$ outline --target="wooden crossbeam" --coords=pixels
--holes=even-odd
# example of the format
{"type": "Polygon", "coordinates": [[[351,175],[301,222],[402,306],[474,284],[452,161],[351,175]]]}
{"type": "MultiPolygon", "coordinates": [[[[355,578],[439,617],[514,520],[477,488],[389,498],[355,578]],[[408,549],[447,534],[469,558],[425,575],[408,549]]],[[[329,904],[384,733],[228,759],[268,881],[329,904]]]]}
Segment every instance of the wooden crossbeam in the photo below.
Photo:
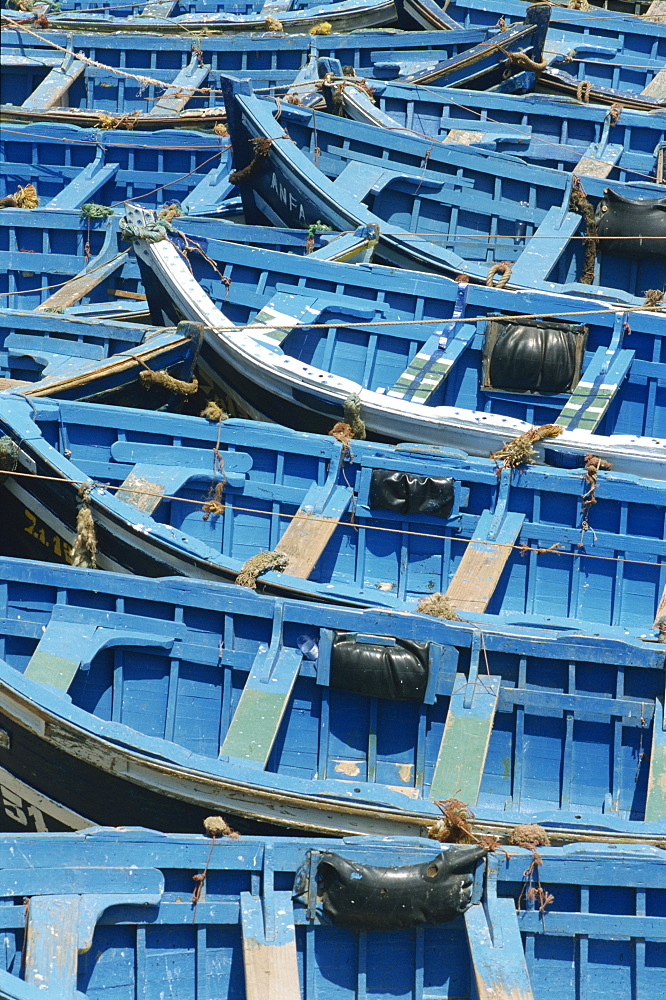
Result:
{"type": "Polygon", "coordinates": [[[34,311],[43,312],[57,308],[67,308],[77,303],[112,274],[126,262],[129,256],[129,250],[115,256],[115,259],[102,262],[97,258],[90,262],[88,266],[77,275],[70,279],[37,307],[34,311]]]}
{"type": "Polygon", "coordinates": [[[291,893],[286,891],[273,892],[276,928],[274,938],[267,940],[261,899],[246,892],[241,893],[240,900],[243,955],[246,1000],[300,1000],[302,995],[299,979],[291,893]]]}
{"type": "Polygon", "coordinates": [[[619,312],[615,317],[613,335],[608,347],[598,347],[568,401],[556,421],[558,425],[570,429],[578,429],[592,432],[596,430],[633,362],[635,351],[621,348],[629,314],[619,312]]]}
{"type": "Polygon", "coordinates": [[[645,815],[645,822],[663,822],[666,818],[666,732],[664,728],[664,700],[656,699],[653,725],[652,746],[650,756],[650,764],[645,815]]]}
{"type": "Polygon", "coordinates": [[[258,654],[253,664],[220,751],[220,755],[234,757],[265,768],[284,716],[302,661],[302,654],[298,650],[281,647],[272,643],[268,651],[258,654]]]}
{"type": "Polygon", "coordinates": [[[430,799],[458,798],[473,807],[477,802],[487,755],[490,738],[498,702],[501,678],[491,676],[476,676],[471,680],[461,673],[456,675],[443,734],[439,750],[430,792],[430,799]]]}
{"type": "Polygon", "coordinates": [[[346,486],[326,483],[323,487],[314,486],[309,489],[301,505],[274,549],[290,557],[284,572],[302,579],[308,579],[345,513],[349,508],[353,495],[353,490],[346,486]]]}
{"type": "Polygon", "coordinates": [[[510,897],[493,900],[490,917],[482,903],[471,906],[465,913],[464,917],[478,1000],[534,1000],[514,902],[510,897]]]}
{"type": "Polygon", "coordinates": [[[661,69],[642,91],[642,95],[659,100],[666,100],[666,69],[661,69]]]}
{"type": "Polygon", "coordinates": [[[27,678],[47,684],[63,691],[67,691],[81,665],[82,659],[97,630],[95,623],[60,621],[52,619],[48,624],[25,670],[24,674],[27,678]]]}
{"type": "Polygon", "coordinates": [[[607,144],[601,149],[599,143],[592,143],[586,152],[572,169],[576,175],[583,175],[606,178],[610,173],[619,160],[624,148],[618,144],[607,144]]]}
{"type": "Polygon", "coordinates": [[[553,206],[545,215],[533,236],[528,240],[520,256],[512,266],[511,283],[532,286],[534,282],[546,280],[569,244],[570,238],[577,232],[581,223],[581,215],[567,211],[562,217],[562,208],[553,206]]]}
{"type": "Polygon", "coordinates": [[[120,168],[118,163],[108,165],[104,163],[104,150],[100,149],[93,162],[84,167],[78,175],[74,178],[52,199],[44,206],[50,209],[80,209],[83,204],[89,202],[105,183],[113,178],[120,168]]]}
{"type": "Polygon", "coordinates": [[[182,68],[164,94],[149,112],[149,116],[162,115],[175,115],[182,111],[193,96],[193,89],[199,87],[207,77],[211,67],[200,63],[196,52],[187,66],[182,68]]]}
{"type": "Polygon", "coordinates": [[[50,108],[63,106],[65,97],[71,85],[84,71],[84,63],[69,55],[57,66],[52,68],[45,78],[22,104],[22,109],[30,111],[42,111],[50,108]]]}
{"type": "Polygon", "coordinates": [[[480,517],[477,528],[445,593],[459,612],[483,612],[492,598],[524,522],[524,514],[506,513],[498,524],[494,524],[495,516],[489,511],[484,511],[480,517]]]}

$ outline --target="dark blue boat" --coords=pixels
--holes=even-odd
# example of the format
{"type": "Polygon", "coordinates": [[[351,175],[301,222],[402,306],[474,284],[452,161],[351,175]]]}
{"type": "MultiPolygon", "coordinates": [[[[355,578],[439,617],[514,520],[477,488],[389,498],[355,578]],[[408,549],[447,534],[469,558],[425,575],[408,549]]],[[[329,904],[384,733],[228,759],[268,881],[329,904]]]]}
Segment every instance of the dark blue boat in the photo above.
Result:
{"type": "Polygon", "coordinates": [[[663,483],[603,472],[591,458],[589,469],[558,472],[537,467],[505,468],[500,475],[494,462],[416,445],[392,447],[349,439],[349,429],[320,437],[247,421],[212,422],[198,418],[51,400],[30,401],[10,395],[0,401],[0,426],[9,454],[4,503],[31,555],[62,562],[78,536],[79,485],[83,483],[95,528],[97,564],[102,568],[162,576],[174,574],[233,581],[265,563],[247,583],[270,592],[329,602],[413,609],[421,598],[444,591],[459,613],[556,614],[645,631],[662,611],[666,579],[666,490],[663,483]],[[43,541],[43,524],[59,543],[43,541]]]}
{"type": "Polygon", "coordinates": [[[643,303],[645,288],[662,290],[666,285],[666,202],[661,185],[647,183],[615,184],[609,189],[601,178],[586,177],[584,186],[560,171],[524,164],[508,156],[454,145],[445,147],[414,135],[392,134],[389,141],[373,127],[294,106],[282,106],[279,123],[274,116],[275,102],[255,97],[247,81],[229,79],[226,100],[236,173],[248,222],[267,221],[283,225],[306,225],[316,219],[342,230],[374,222],[380,229],[377,257],[387,263],[453,276],[463,274],[480,283],[501,279],[509,288],[534,287],[554,291],[568,291],[636,305],[643,303]]]}
{"type": "MultiPolygon", "coordinates": [[[[438,141],[479,145],[492,150],[510,154],[537,165],[575,172],[583,181],[587,173],[614,181],[663,180],[666,150],[666,113],[650,115],[624,108],[613,111],[591,104],[584,105],[532,95],[515,96],[489,92],[456,91],[413,84],[373,82],[371,96],[364,81],[342,76],[341,68],[336,81],[324,89],[329,110],[345,114],[352,119],[396,132],[428,136],[438,141]]],[[[320,60],[320,67],[335,69],[331,60],[320,60]]]]}
{"type": "Polygon", "coordinates": [[[518,71],[508,59],[520,49],[537,61],[541,58],[549,10],[540,6],[540,20],[528,12],[528,22],[515,25],[509,33],[494,28],[468,29],[440,34],[415,35],[396,32],[364,32],[360,35],[283,38],[255,36],[249,42],[236,38],[220,49],[201,39],[195,51],[174,42],[166,52],[159,38],[148,37],[136,52],[129,37],[124,40],[130,51],[118,51],[115,36],[77,35],[74,51],[70,35],[58,41],[59,50],[37,46],[41,36],[28,35],[22,40],[19,32],[8,30],[2,56],[4,101],[0,114],[6,120],[30,122],[40,120],[119,128],[157,128],[172,127],[211,128],[226,117],[221,97],[221,73],[244,71],[262,93],[272,93],[291,100],[311,99],[318,76],[317,56],[338,59],[366,76],[394,78],[407,67],[440,64],[439,77],[443,82],[485,87],[518,71]]]}
{"type": "MultiPolygon", "coordinates": [[[[119,228],[119,216],[114,215],[91,218],[80,211],[6,208],[0,212],[0,301],[3,307],[20,310],[37,309],[43,312],[62,311],[65,315],[83,318],[127,318],[136,321],[150,320],[135,260],[119,228]]],[[[196,255],[209,257],[221,243],[232,241],[291,254],[309,255],[318,260],[370,260],[376,241],[376,231],[371,227],[363,227],[353,233],[333,233],[328,227],[315,225],[308,230],[292,230],[236,224],[228,219],[181,215],[173,218],[170,232],[196,255]]],[[[167,227],[166,216],[158,216],[158,227],[167,227]]],[[[153,227],[153,235],[160,232],[160,228],[153,227]]],[[[4,322],[0,310],[0,326],[4,322]]]]}
{"type": "Polygon", "coordinates": [[[268,982],[273,1000],[342,1000],[363,995],[381,1000],[461,1000],[497,996],[534,1000],[556,992],[558,1000],[576,1000],[589,983],[602,982],[606,1000],[644,1000],[658,996],[663,982],[666,935],[664,862],[658,848],[581,845],[561,849],[512,847],[509,854],[470,845],[438,845],[414,838],[347,838],[343,840],[233,838],[221,817],[210,817],[207,836],[162,835],[145,829],[95,829],[83,834],[4,836],[0,841],[1,928],[6,942],[0,973],[0,989],[7,1000],[32,1000],[49,993],[63,1000],[101,1000],[112,990],[125,1000],[164,995],[164,984],[178,1000],[215,996],[236,1000],[263,1000],[268,982]]]}
{"type": "Polygon", "coordinates": [[[0,393],[16,393],[31,397],[41,396],[161,408],[196,392],[198,384],[192,375],[204,332],[199,325],[185,322],[176,329],[157,329],[126,322],[107,322],[26,311],[2,309],[0,313],[0,393]]]}
{"type": "MultiPolygon", "coordinates": [[[[507,841],[515,824],[539,823],[555,841],[664,842],[666,749],[663,709],[665,645],[654,641],[652,630],[611,629],[553,615],[464,615],[467,620],[441,621],[423,614],[397,614],[386,609],[355,610],[259,596],[246,589],[201,581],[155,580],[8,559],[0,560],[4,584],[1,635],[5,656],[0,661],[0,779],[5,825],[17,830],[83,828],[91,823],[150,824],[161,829],[196,832],[209,812],[223,812],[233,825],[263,824],[324,834],[430,834],[446,839],[491,833],[507,841]]],[[[36,522],[31,531],[51,545],[54,535],[48,523],[36,522]]],[[[592,611],[600,585],[589,588],[588,607],[592,611]]]]}
{"type": "Polygon", "coordinates": [[[31,125],[4,125],[0,142],[0,197],[10,197],[32,183],[42,208],[74,211],[91,202],[120,210],[124,201],[140,200],[146,206],[157,207],[178,203],[184,211],[201,212],[213,210],[234,193],[228,182],[230,164],[228,139],[223,136],[186,131],[165,130],[116,134],[113,130],[83,129],[76,126],[40,123],[31,125]]]}
{"type": "Polygon", "coordinates": [[[533,432],[535,425],[555,424],[563,433],[534,444],[536,459],[552,464],[582,464],[587,452],[605,457],[619,470],[653,478],[665,475],[666,423],[663,356],[664,307],[624,314],[590,305],[589,300],[537,292],[511,292],[368,264],[351,267],[217,242],[206,247],[215,267],[191,253],[188,266],[180,255],[177,234],[156,243],[134,242],[140,261],[153,323],[174,323],[184,316],[208,327],[201,357],[203,379],[229,395],[245,414],[323,433],[343,417],[346,400],[357,396],[369,437],[381,440],[415,441],[436,447],[447,445],[484,456],[501,448],[508,438],[533,432]]]}

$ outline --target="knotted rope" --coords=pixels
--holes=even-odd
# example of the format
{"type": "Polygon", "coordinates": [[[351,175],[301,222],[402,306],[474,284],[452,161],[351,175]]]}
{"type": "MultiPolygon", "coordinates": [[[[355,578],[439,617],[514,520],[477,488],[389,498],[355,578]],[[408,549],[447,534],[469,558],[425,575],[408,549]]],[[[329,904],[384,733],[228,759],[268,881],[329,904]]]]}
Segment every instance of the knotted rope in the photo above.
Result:
{"type": "Polygon", "coordinates": [[[664,302],[664,291],[656,289],[649,289],[644,292],[645,300],[643,308],[651,310],[657,310],[664,302]]]}
{"type": "Polygon", "coordinates": [[[366,427],[364,422],[361,417],[361,402],[358,394],[352,394],[344,401],[344,422],[351,427],[351,436],[356,439],[363,440],[366,438],[366,427]]]}
{"type": "Polygon", "coordinates": [[[582,80],[577,84],[576,93],[576,98],[583,103],[589,104],[592,86],[589,80],[582,80]]]}
{"type": "Polygon", "coordinates": [[[583,241],[585,249],[584,265],[579,281],[586,284],[592,284],[594,280],[596,258],[599,240],[597,225],[593,209],[578,177],[574,174],[569,206],[570,211],[581,215],[585,223],[585,237],[583,241]]]}
{"type": "Polygon", "coordinates": [[[533,464],[536,458],[536,452],[533,447],[533,443],[549,438],[558,436],[564,431],[562,426],[548,424],[533,428],[522,435],[504,444],[501,449],[494,453],[491,453],[489,457],[496,461],[502,463],[501,468],[517,468],[525,464],[533,464]]]}
{"type": "Polygon", "coordinates": [[[29,184],[24,187],[19,186],[16,192],[6,197],[0,199],[0,208],[10,208],[33,209],[39,206],[39,200],[34,184],[29,184]]]}
{"type": "Polygon", "coordinates": [[[192,395],[198,391],[198,380],[195,378],[188,382],[183,381],[176,378],[164,371],[145,370],[141,372],[139,377],[141,381],[147,389],[157,385],[179,395],[186,396],[192,395]]]}
{"type": "Polygon", "coordinates": [[[82,503],[77,516],[76,529],[77,533],[72,551],[72,565],[76,567],[96,569],[96,559],[97,545],[95,524],[90,507],[89,489],[83,489],[82,503]]]}
{"type": "Polygon", "coordinates": [[[420,599],[416,608],[417,612],[444,620],[448,620],[457,621],[461,620],[450,599],[444,593],[438,592],[426,596],[420,599]]]}
{"type": "Polygon", "coordinates": [[[485,283],[486,287],[492,287],[501,288],[505,287],[509,280],[512,272],[512,266],[510,261],[502,261],[494,264],[489,268],[485,283]],[[495,284],[494,278],[497,274],[502,275],[495,284]]]}
{"type": "Polygon", "coordinates": [[[260,170],[269,155],[273,140],[272,138],[264,137],[258,137],[249,140],[254,146],[255,150],[255,154],[251,162],[241,169],[233,172],[229,176],[229,181],[233,184],[240,184],[244,183],[260,170]]]}
{"type": "Polygon", "coordinates": [[[103,218],[114,214],[114,209],[97,203],[84,203],[80,209],[80,213],[83,217],[91,219],[96,218],[103,218]]]}
{"type": "Polygon", "coordinates": [[[143,241],[150,244],[154,244],[167,239],[167,231],[174,229],[165,217],[143,224],[131,223],[123,216],[119,223],[121,239],[130,243],[137,241],[143,241]]]}
{"type": "Polygon", "coordinates": [[[257,589],[257,578],[262,574],[270,570],[280,572],[285,569],[289,561],[289,557],[283,553],[271,551],[266,551],[258,554],[248,559],[235,579],[236,584],[253,590],[257,589]]]}

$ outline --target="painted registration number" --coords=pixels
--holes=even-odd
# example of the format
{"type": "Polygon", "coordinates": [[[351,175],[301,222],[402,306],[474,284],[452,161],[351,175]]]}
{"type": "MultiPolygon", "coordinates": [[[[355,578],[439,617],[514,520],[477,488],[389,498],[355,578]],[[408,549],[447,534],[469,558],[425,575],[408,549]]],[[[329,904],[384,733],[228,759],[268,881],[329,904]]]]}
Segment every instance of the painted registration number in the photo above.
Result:
{"type": "Polygon", "coordinates": [[[28,509],[24,508],[25,523],[23,530],[50,551],[59,561],[70,564],[72,560],[70,544],[66,542],[28,509]]]}

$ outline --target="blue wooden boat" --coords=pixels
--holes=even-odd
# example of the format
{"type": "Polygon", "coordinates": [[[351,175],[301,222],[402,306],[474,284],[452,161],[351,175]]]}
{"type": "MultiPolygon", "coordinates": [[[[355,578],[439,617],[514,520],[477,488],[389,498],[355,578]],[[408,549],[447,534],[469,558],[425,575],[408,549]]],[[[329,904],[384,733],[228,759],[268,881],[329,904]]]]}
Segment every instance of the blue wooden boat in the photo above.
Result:
{"type": "Polygon", "coordinates": [[[528,14],[528,24],[517,23],[510,32],[500,32],[496,27],[416,35],[377,31],[348,36],[304,36],[287,40],[270,36],[252,36],[250,49],[242,39],[232,40],[222,49],[183,46],[165,51],[159,37],[141,38],[141,49],[125,52],[119,52],[117,36],[77,35],[75,44],[68,35],[58,39],[59,50],[24,44],[18,31],[8,31],[2,54],[4,104],[0,110],[2,119],[26,122],[38,120],[60,121],[72,124],[136,129],[174,127],[211,128],[226,117],[220,97],[220,72],[245,72],[262,94],[275,93],[284,98],[304,98],[313,93],[313,84],[318,78],[317,56],[336,58],[367,76],[397,76],[402,70],[402,49],[411,68],[424,62],[440,64],[439,76],[445,83],[472,81],[479,87],[515,72],[506,53],[523,50],[534,59],[540,59],[549,11],[542,6],[538,31],[533,13],[528,14]]]}
{"type": "Polygon", "coordinates": [[[337,78],[324,87],[328,110],[367,124],[409,134],[424,135],[439,141],[472,144],[513,155],[536,165],[574,172],[580,177],[590,173],[620,181],[631,181],[640,179],[663,180],[666,149],[666,113],[651,116],[625,108],[612,113],[598,106],[574,104],[568,99],[551,100],[539,95],[507,95],[491,92],[457,91],[397,82],[373,81],[371,96],[364,81],[343,75],[341,65],[331,60],[320,60],[320,69],[332,72],[337,78]]]}
{"type": "Polygon", "coordinates": [[[199,325],[185,322],[176,329],[156,329],[125,322],[113,323],[25,311],[2,309],[0,313],[0,392],[25,395],[30,397],[43,396],[160,408],[188,394],[193,395],[198,387],[193,372],[203,333],[199,325]]]}
{"type": "MultiPolygon", "coordinates": [[[[89,217],[77,211],[62,209],[56,212],[39,208],[28,211],[14,208],[0,211],[0,301],[3,307],[22,310],[61,311],[66,315],[87,318],[131,317],[135,321],[149,319],[138,270],[129,245],[121,236],[118,216],[89,217]]],[[[327,227],[315,226],[309,230],[290,230],[237,224],[227,219],[182,215],[173,220],[172,235],[181,248],[189,246],[192,253],[209,256],[220,242],[235,241],[288,253],[341,261],[370,259],[376,242],[376,231],[368,226],[344,235],[328,231],[327,227]]]]}
{"type": "Polygon", "coordinates": [[[113,130],[89,129],[57,124],[38,123],[31,125],[4,125],[0,142],[0,197],[10,197],[21,188],[34,185],[42,208],[76,210],[89,203],[120,209],[125,200],[138,200],[152,207],[178,203],[184,211],[202,212],[213,210],[234,193],[228,181],[230,165],[228,139],[224,136],[186,131],[163,130],[116,135],[113,130]]]}
{"type": "MultiPolygon", "coordinates": [[[[232,34],[270,30],[291,33],[326,31],[324,23],[340,31],[371,29],[396,23],[395,0],[334,0],[328,3],[314,0],[221,0],[137,0],[133,3],[115,5],[99,0],[64,0],[55,13],[50,4],[35,8],[37,14],[44,13],[48,18],[48,26],[63,30],[179,33],[205,31],[218,34],[232,34]]],[[[8,6],[2,9],[2,17],[10,23],[25,20],[25,13],[8,6]]]]}
{"type": "MultiPolygon", "coordinates": [[[[651,639],[650,622],[642,633],[547,615],[443,621],[421,614],[396,614],[385,609],[356,610],[259,596],[244,588],[175,579],[161,581],[3,558],[3,657],[0,661],[0,779],[5,829],[80,829],[94,822],[122,825],[147,823],[164,830],[197,831],[210,811],[222,812],[238,829],[258,824],[325,834],[424,834],[428,830],[446,840],[465,835],[436,803],[453,797],[468,807],[458,814],[464,829],[508,839],[515,824],[539,823],[554,841],[663,842],[666,813],[663,707],[665,646],[651,639]]],[[[38,523],[33,530],[52,543],[53,530],[38,523]]]]}
{"type": "Polygon", "coordinates": [[[590,982],[603,982],[607,1000],[643,1000],[659,994],[665,973],[664,863],[658,848],[590,845],[490,853],[475,845],[438,846],[418,838],[311,840],[292,838],[235,838],[222,834],[225,820],[213,816],[207,826],[218,836],[161,835],[144,829],[96,829],[84,834],[5,836],[0,840],[3,933],[7,942],[0,972],[0,987],[10,1000],[33,1000],[50,992],[62,999],[98,1000],[111,989],[129,1000],[157,994],[164,985],[182,1000],[213,994],[235,1000],[262,1000],[268,981],[275,1000],[335,1000],[364,995],[382,1000],[464,1000],[495,995],[533,1000],[557,989],[558,1000],[574,1000],[590,982]]]}
{"type": "Polygon", "coordinates": [[[492,461],[417,445],[387,446],[334,437],[310,435],[246,421],[214,423],[195,417],[51,400],[30,401],[12,395],[0,400],[0,426],[15,474],[6,478],[4,507],[18,526],[25,554],[62,562],[77,538],[80,483],[84,483],[96,533],[96,561],[101,568],[155,576],[176,575],[234,581],[256,566],[259,554],[268,551],[259,584],[269,592],[330,602],[412,608],[427,594],[444,592],[460,613],[547,614],[555,611],[567,617],[645,630],[662,610],[666,571],[666,491],[662,482],[600,472],[592,459],[593,470],[550,471],[535,467],[498,470],[492,461]],[[42,540],[42,525],[62,541],[56,546],[42,540]]]}
{"type": "MultiPolygon", "coordinates": [[[[559,6],[552,9],[549,41],[578,39],[582,36],[593,40],[595,44],[614,44],[633,54],[646,54],[657,60],[666,40],[666,27],[658,20],[659,11],[655,9],[655,19],[634,17],[603,9],[602,5],[595,4],[592,11],[559,6]]],[[[525,4],[519,0],[452,0],[441,4],[434,0],[397,0],[396,5],[401,26],[410,30],[421,29],[457,30],[463,27],[496,26],[500,18],[507,23],[524,18],[525,4]]]]}
{"type": "Polygon", "coordinates": [[[635,305],[642,303],[645,288],[661,290],[666,286],[666,203],[661,185],[648,183],[614,184],[610,190],[602,178],[586,177],[584,188],[560,171],[523,164],[508,156],[456,146],[442,147],[418,136],[392,135],[389,146],[373,127],[294,106],[282,106],[279,123],[274,119],[275,102],[255,97],[248,82],[228,77],[225,97],[235,166],[248,222],[264,220],[283,225],[305,225],[318,219],[340,230],[374,222],[380,229],[377,258],[391,264],[454,276],[462,273],[475,282],[493,281],[501,273],[508,287],[535,287],[555,291],[572,291],[635,305]],[[596,214],[598,219],[589,232],[582,216],[596,214]]]}
{"type": "Polygon", "coordinates": [[[664,369],[661,357],[665,318],[663,307],[624,315],[589,304],[589,300],[531,292],[511,292],[368,264],[350,267],[218,242],[207,247],[216,268],[191,253],[188,268],[171,238],[158,243],[135,242],[153,323],[167,325],[185,317],[208,327],[199,364],[206,382],[218,385],[245,414],[325,434],[343,415],[345,401],[356,395],[369,437],[396,442],[410,440],[438,447],[444,444],[485,457],[509,438],[530,432],[535,425],[556,424],[563,432],[536,445],[537,459],[552,464],[580,464],[589,451],[610,460],[616,470],[661,479],[664,474],[666,426],[663,402],[664,369]],[[551,365],[572,377],[568,386],[547,376],[551,365]],[[577,349],[585,348],[578,368],[577,349]]]}

